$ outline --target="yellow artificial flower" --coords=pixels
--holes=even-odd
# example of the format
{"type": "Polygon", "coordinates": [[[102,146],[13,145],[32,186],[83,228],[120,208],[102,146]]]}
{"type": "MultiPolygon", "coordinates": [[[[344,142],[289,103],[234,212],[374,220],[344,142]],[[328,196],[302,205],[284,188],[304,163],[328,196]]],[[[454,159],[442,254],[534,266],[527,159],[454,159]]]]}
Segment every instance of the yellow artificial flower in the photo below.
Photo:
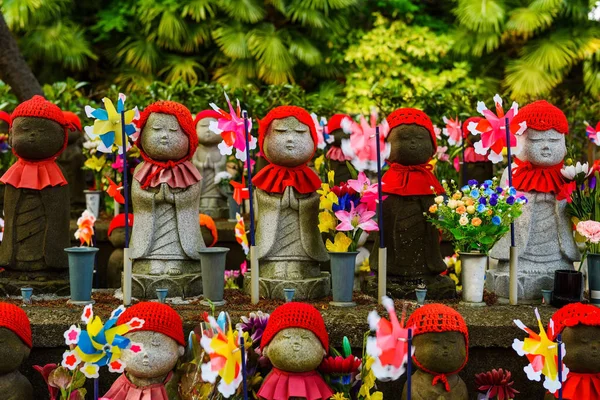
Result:
{"type": "Polygon", "coordinates": [[[327,172],[328,178],[328,182],[330,186],[334,186],[336,184],[334,183],[335,171],[333,170],[331,170],[327,172]]]}
{"type": "Polygon", "coordinates": [[[331,396],[330,400],[348,400],[343,393],[339,392],[338,392],[331,396]]]}
{"type": "Polygon", "coordinates": [[[319,213],[319,224],[318,226],[321,233],[327,233],[332,230],[334,230],[337,225],[337,221],[335,217],[328,211],[323,211],[319,213]]]}
{"type": "Polygon", "coordinates": [[[459,260],[457,260],[454,265],[454,268],[457,275],[460,276],[461,272],[461,261],[459,260]]]}
{"type": "Polygon", "coordinates": [[[135,158],[140,158],[141,156],[141,154],[139,149],[136,145],[132,145],[132,146],[128,152],[128,157],[135,158]]]}
{"type": "Polygon", "coordinates": [[[347,235],[342,232],[338,232],[334,238],[333,244],[329,238],[326,242],[326,247],[328,251],[333,252],[347,252],[349,247],[352,243],[352,239],[350,239],[347,235]]]}
{"type": "Polygon", "coordinates": [[[429,211],[430,213],[434,213],[437,212],[438,208],[439,207],[435,204],[434,204],[429,207],[429,211]]]}
{"type": "Polygon", "coordinates": [[[318,171],[320,171],[324,163],[324,158],[325,158],[324,154],[316,158],[314,162],[315,168],[318,171]]]}
{"type": "Polygon", "coordinates": [[[323,183],[320,190],[317,190],[317,193],[321,195],[319,208],[323,210],[327,210],[332,211],[333,204],[338,204],[338,198],[330,189],[330,185],[323,183]]]}
{"type": "Polygon", "coordinates": [[[373,372],[372,373],[371,367],[375,360],[367,355],[365,357],[366,360],[363,359],[364,365],[364,372],[363,370],[364,378],[362,384],[359,391],[359,397],[363,398],[366,400],[383,400],[382,392],[377,391],[371,394],[370,391],[374,387],[376,379],[373,372]]]}
{"type": "Polygon", "coordinates": [[[103,155],[98,158],[95,156],[93,156],[85,161],[84,166],[89,169],[95,171],[100,172],[104,166],[106,162],[106,158],[103,155]]]}
{"type": "Polygon", "coordinates": [[[370,266],[370,262],[368,256],[359,267],[360,272],[367,273],[368,273],[371,271],[370,266]]]}

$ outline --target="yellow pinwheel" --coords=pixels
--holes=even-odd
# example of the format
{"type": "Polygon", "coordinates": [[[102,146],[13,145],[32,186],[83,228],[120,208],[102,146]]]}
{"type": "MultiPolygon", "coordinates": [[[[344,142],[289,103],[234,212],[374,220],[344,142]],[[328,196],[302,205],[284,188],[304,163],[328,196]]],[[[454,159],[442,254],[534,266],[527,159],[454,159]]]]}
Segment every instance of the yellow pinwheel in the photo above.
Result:
{"type": "Polygon", "coordinates": [[[123,149],[123,127],[127,136],[130,136],[137,132],[133,120],[139,117],[139,113],[137,107],[132,110],[124,111],[124,104],[127,97],[120,92],[116,108],[111,100],[107,98],[102,99],[105,109],[95,109],[89,106],[85,106],[87,117],[95,119],[93,126],[84,128],[86,132],[91,138],[98,137],[101,139],[103,146],[99,146],[98,150],[105,153],[112,152],[112,146],[116,145],[119,149],[123,149]]]}

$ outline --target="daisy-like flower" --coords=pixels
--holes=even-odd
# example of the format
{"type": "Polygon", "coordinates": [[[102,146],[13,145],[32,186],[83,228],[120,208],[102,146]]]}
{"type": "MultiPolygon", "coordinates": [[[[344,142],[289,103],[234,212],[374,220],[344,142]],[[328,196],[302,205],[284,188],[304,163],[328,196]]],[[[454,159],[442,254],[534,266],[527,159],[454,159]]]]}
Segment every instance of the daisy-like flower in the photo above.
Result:
{"type": "Polygon", "coordinates": [[[75,345],[78,343],[81,332],[81,328],[74,326],[76,325],[71,325],[71,326],[68,330],[64,332],[63,336],[65,337],[65,344],[68,345],[74,344],[75,345]]]}
{"type": "Polygon", "coordinates": [[[356,231],[357,229],[361,229],[366,232],[378,231],[379,229],[377,223],[372,218],[377,214],[373,211],[369,211],[366,204],[360,204],[355,209],[354,203],[351,203],[351,211],[340,210],[335,213],[335,215],[341,223],[336,228],[336,230],[344,232],[345,231],[356,231]]]}
{"type": "Polygon", "coordinates": [[[81,362],[82,361],[81,359],[75,351],[65,351],[63,354],[63,359],[61,363],[62,366],[72,371],[76,369],[81,362]]]}
{"type": "Polygon", "coordinates": [[[577,162],[576,165],[565,166],[561,169],[561,173],[566,179],[570,181],[588,178],[587,177],[593,172],[593,167],[591,170],[587,162],[582,164],[579,162],[577,162]]]}

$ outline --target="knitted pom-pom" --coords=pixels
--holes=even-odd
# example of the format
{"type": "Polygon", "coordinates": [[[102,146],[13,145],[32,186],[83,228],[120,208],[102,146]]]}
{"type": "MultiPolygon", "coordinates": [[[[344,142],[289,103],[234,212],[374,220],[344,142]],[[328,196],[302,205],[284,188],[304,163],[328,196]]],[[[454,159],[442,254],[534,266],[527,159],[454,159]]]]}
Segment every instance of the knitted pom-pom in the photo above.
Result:
{"type": "MultiPolygon", "coordinates": [[[[111,221],[108,231],[108,236],[110,236],[113,230],[119,228],[124,228],[125,226],[125,215],[126,214],[122,213],[114,217],[111,221]]],[[[133,227],[134,216],[132,213],[128,213],[128,223],[129,227],[133,227]]]]}
{"type": "Polygon", "coordinates": [[[128,332],[143,331],[150,331],[162,333],[175,341],[182,346],[186,346],[184,336],[182,319],[176,311],[168,305],[156,302],[141,302],[126,309],[119,317],[117,321],[117,325],[125,324],[135,317],[144,320],[144,325],[140,328],[131,330],[128,332]]]}
{"type": "Polygon", "coordinates": [[[551,320],[554,324],[554,329],[548,329],[550,339],[555,340],[558,334],[560,334],[567,327],[572,327],[577,325],[596,326],[600,326],[600,310],[595,306],[589,304],[573,303],[565,306],[556,311],[551,320]]]}
{"type": "Polygon", "coordinates": [[[411,124],[415,124],[425,128],[429,132],[435,149],[437,148],[437,141],[431,119],[422,111],[414,108],[400,108],[391,113],[386,119],[388,123],[390,132],[394,128],[400,125],[411,124]]]}
{"type": "Polygon", "coordinates": [[[540,100],[532,103],[522,108],[514,118],[513,123],[520,123],[525,121],[528,129],[533,129],[539,131],[544,131],[554,129],[563,134],[567,134],[569,130],[568,120],[565,115],[560,109],[544,100],[540,100]]]}
{"type": "Polygon", "coordinates": [[[12,331],[30,348],[32,348],[32,336],[30,323],[27,315],[21,308],[9,303],[0,302],[0,326],[8,329],[12,331]]]}

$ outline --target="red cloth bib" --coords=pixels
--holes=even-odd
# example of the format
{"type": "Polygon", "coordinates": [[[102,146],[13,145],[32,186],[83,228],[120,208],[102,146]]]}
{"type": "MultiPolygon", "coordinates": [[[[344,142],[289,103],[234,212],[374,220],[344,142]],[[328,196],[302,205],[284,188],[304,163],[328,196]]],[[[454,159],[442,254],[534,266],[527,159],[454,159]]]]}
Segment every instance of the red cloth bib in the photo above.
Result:
{"type": "Polygon", "coordinates": [[[18,158],[17,162],[11,166],[7,172],[0,178],[0,182],[16,187],[14,188],[33,189],[40,190],[46,187],[63,186],[68,184],[60,168],[55,162],[54,158],[35,162],[18,158]]]}
{"type": "MultiPolygon", "coordinates": [[[[563,399],[568,400],[600,400],[600,374],[590,374],[569,372],[567,379],[564,384],[563,389],[563,399]]],[[[558,390],[554,394],[555,398],[558,398],[558,390]]]]}
{"type": "Polygon", "coordinates": [[[271,373],[267,376],[258,393],[259,399],[274,400],[287,400],[291,397],[300,397],[309,400],[328,400],[334,393],[319,374],[315,371],[300,373],[294,373],[286,372],[273,368],[271,373]]]}
{"type": "Polygon", "coordinates": [[[390,163],[390,169],[383,175],[382,180],[383,185],[382,188],[383,192],[402,196],[419,195],[427,195],[440,194],[444,193],[444,189],[432,172],[433,167],[430,163],[411,166],[407,166],[396,163],[390,163]]]}
{"type": "Polygon", "coordinates": [[[340,147],[334,146],[332,146],[328,151],[326,154],[326,158],[330,159],[331,160],[341,162],[350,161],[352,158],[345,155],[343,151],[340,147]]]}
{"type": "Polygon", "coordinates": [[[169,162],[162,164],[156,164],[146,161],[135,174],[134,178],[141,183],[141,189],[158,186],[162,183],[167,183],[172,188],[186,188],[200,181],[202,178],[199,172],[196,168],[190,161],[186,161],[177,163],[169,162]]]}
{"type": "MultiPolygon", "coordinates": [[[[168,400],[168,396],[164,384],[162,383],[155,384],[141,388],[138,387],[131,383],[124,372],[113,384],[107,393],[103,397],[113,400],[168,400]]],[[[170,378],[171,373],[167,378],[165,382],[168,382],[170,378]]]]}
{"type": "Polygon", "coordinates": [[[291,186],[302,194],[306,194],[314,192],[321,187],[321,181],[317,174],[305,164],[297,167],[289,168],[273,164],[269,164],[260,171],[257,175],[252,178],[252,182],[254,186],[266,192],[282,194],[287,186],[291,186]]]}
{"type": "Polygon", "coordinates": [[[558,194],[565,183],[565,181],[561,173],[563,163],[558,164],[550,167],[539,167],[527,162],[521,161],[515,157],[516,168],[513,168],[513,185],[516,190],[524,192],[534,191],[546,193],[551,193],[558,194]]]}

